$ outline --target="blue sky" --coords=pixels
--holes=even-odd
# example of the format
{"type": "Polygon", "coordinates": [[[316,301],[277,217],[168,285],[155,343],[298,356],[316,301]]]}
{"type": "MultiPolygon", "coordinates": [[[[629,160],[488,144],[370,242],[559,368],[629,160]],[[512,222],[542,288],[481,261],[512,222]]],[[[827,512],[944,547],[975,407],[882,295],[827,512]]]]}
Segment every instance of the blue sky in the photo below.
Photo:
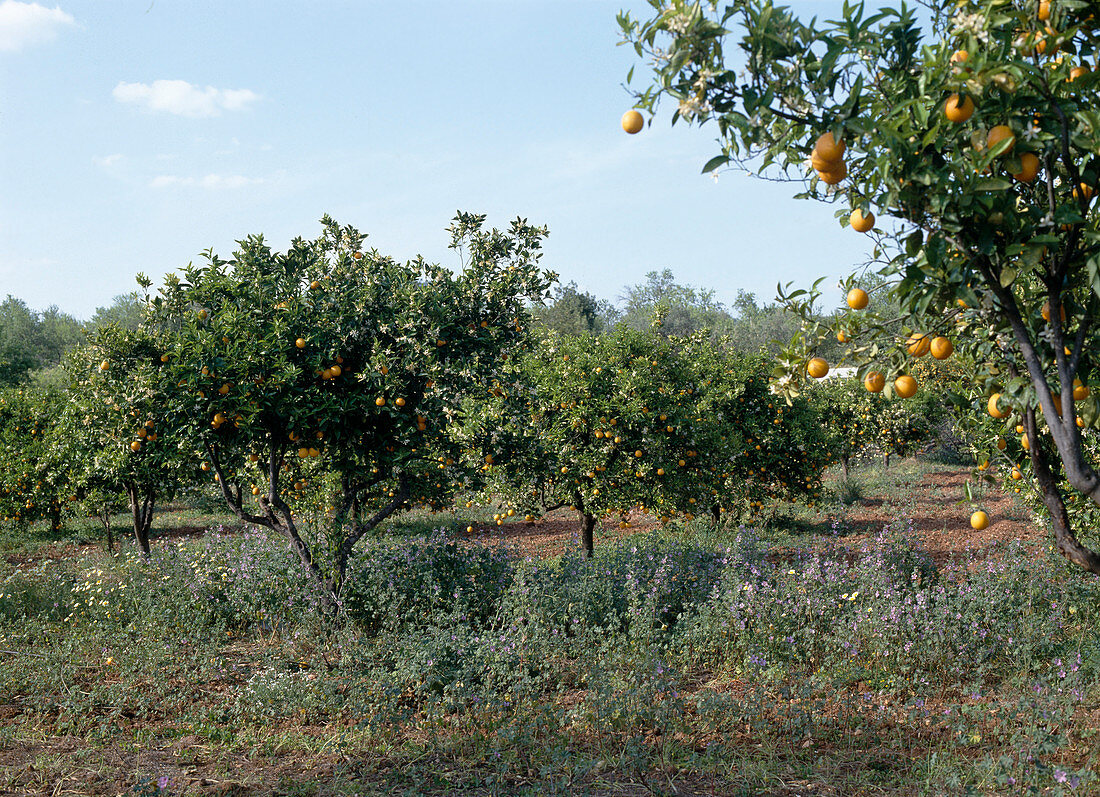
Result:
{"type": "MultiPolygon", "coordinates": [[[[497,227],[519,215],[551,229],[543,264],[584,289],[613,301],[650,271],[670,267],[679,281],[711,289],[728,304],[742,287],[770,300],[779,281],[807,284],[818,276],[837,277],[865,259],[870,239],[839,227],[829,207],[790,199],[797,188],[725,173],[716,181],[700,175],[702,164],[717,151],[711,129],[670,128],[671,104],[643,133],[628,137],[619,127],[620,116],[632,103],[622,83],[636,56],[620,45],[615,15],[621,8],[645,15],[648,5],[632,0],[494,0],[490,2],[203,2],[172,0],[61,1],[58,5],[0,1],[0,295],[13,294],[38,310],[52,304],[83,319],[135,285],[138,270],[157,280],[211,248],[228,258],[237,239],[260,232],[279,250],[296,236],[314,237],[324,212],[369,234],[368,244],[401,260],[419,254],[454,267],[444,230],[457,209],[486,213],[497,227]]],[[[800,4],[823,16],[837,3],[800,4]]]]}

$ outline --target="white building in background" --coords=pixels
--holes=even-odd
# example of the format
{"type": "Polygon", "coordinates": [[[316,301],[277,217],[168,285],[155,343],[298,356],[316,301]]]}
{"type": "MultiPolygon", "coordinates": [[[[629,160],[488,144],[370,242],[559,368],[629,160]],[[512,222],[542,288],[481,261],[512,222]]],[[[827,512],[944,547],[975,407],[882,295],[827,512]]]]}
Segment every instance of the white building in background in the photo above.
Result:
{"type": "Polygon", "coordinates": [[[831,368],[827,374],[821,379],[826,380],[836,378],[845,378],[853,376],[857,373],[857,367],[851,366],[846,366],[844,367],[831,368]]]}

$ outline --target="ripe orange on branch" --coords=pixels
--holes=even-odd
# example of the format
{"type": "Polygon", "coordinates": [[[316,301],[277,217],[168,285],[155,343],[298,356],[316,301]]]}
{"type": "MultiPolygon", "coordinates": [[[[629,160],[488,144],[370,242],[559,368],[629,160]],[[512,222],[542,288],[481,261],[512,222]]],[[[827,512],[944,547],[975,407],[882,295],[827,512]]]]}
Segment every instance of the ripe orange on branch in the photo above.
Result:
{"type": "Polygon", "coordinates": [[[864,380],[864,386],[867,391],[873,393],[879,393],[885,388],[885,377],[881,372],[873,371],[868,373],[864,380]]]}
{"type": "Polygon", "coordinates": [[[953,345],[950,340],[945,337],[938,336],[932,339],[930,346],[930,351],[933,357],[938,360],[944,360],[951,356],[953,352],[953,345]]]}
{"type": "Polygon", "coordinates": [[[998,403],[1001,397],[1001,393],[993,393],[988,400],[987,408],[989,413],[993,418],[1000,419],[1006,417],[1008,413],[1001,410],[999,407],[998,403]]]}
{"type": "Polygon", "coordinates": [[[847,146],[843,140],[837,141],[831,131],[821,135],[816,141],[813,150],[814,153],[826,161],[835,162],[842,160],[847,146]]]}
{"type": "Polygon", "coordinates": [[[1040,160],[1034,153],[1026,152],[1020,156],[1021,165],[1020,171],[1013,174],[1014,178],[1025,183],[1029,183],[1033,181],[1040,171],[1040,160]]]}
{"type": "Polygon", "coordinates": [[[827,361],[820,357],[813,357],[807,364],[807,373],[812,377],[816,379],[822,378],[828,373],[829,369],[827,361]]]}
{"type": "Polygon", "coordinates": [[[910,355],[917,358],[922,357],[930,352],[931,340],[929,336],[925,334],[914,334],[907,340],[906,349],[910,355]]]}
{"type": "Polygon", "coordinates": [[[908,398],[914,395],[917,391],[917,382],[912,376],[904,374],[895,379],[894,384],[894,389],[898,396],[902,398],[908,398]]]}
{"type": "Polygon", "coordinates": [[[875,220],[874,214],[868,211],[865,215],[861,208],[857,208],[850,213],[849,220],[851,228],[857,232],[864,233],[869,231],[873,228],[875,220]]]}
{"type": "Polygon", "coordinates": [[[1006,140],[1010,142],[1006,150],[1002,154],[1006,155],[1011,153],[1014,146],[1015,136],[1011,128],[1006,125],[996,125],[988,131],[986,145],[990,149],[1006,140]]]}
{"type": "Polygon", "coordinates": [[[948,120],[954,123],[959,124],[966,122],[973,115],[975,108],[973,100],[968,96],[964,96],[957,94],[953,94],[949,96],[945,105],[945,115],[948,120]]]}
{"type": "Polygon", "coordinates": [[[847,295],[846,300],[849,307],[856,310],[861,310],[867,307],[869,302],[869,298],[867,292],[860,288],[852,288],[847,295]]]}
{"type": "Polygon", "coordinates": [[[843,140],[838,142],[831,131],[822,135],[816,140],[811,155],[811,164],[822,181],[829,185],[835,185],[842,181],[847,175],[847,168],[843,160],[846,145],[843,140]]]}
{"type": "Polygon", "coordinates": [[[639,111],[631,109],[624,113],[621,120],[622,129],[629,134],[635,134],[641,131],[644,125],[644,119],[639,111]]]}

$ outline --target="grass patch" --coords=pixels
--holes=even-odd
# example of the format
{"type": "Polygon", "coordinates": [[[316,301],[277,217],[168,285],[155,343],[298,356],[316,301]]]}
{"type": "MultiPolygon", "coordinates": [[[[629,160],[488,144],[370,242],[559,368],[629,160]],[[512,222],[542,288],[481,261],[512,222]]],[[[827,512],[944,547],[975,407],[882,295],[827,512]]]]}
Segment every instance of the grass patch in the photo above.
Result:
{"type": "MultiPolygon", "coordinates": [[[[1100,585],[1034,546],[1014,545],[979,568],[940,566],[906,532],[905,520],[850,547],[839,534],[808,539],[780,524],[762,531],[696,522],[600,543],[591,562],[574,549],[555,559],[520,559],[505,549],[484,547],[455,532],[474,513],[415,514],[361,546],[342,598],[349,622],[334,628],[318,620],[315,589],[283,540],[255,532],[179,537],[161,543],[152,561],[95,547],[6,569],[0,582],[0,648],[12,652],[0,658],[0,791],[37,790],[92,771],[106,789],[174,793],[239,793],[274,788],[282,793],[698,793],[760,794],[821,792],[903,794],[1069,792],[1095,788],[1089,704],[1098,696],[1100,585]]],[[[884,472],[860,470],[867,500],[903,503],[939,469],[900,462],[884,472]]],[[[831,503],[785,510],[810,522],[847,507],[831,503]]]]}

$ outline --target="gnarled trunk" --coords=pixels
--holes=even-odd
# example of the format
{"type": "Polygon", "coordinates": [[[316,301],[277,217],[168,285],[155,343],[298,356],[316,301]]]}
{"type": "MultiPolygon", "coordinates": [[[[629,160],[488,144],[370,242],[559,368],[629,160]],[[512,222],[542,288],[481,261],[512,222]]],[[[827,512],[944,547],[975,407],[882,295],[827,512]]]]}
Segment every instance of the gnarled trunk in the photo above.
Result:
{"type": "Polygon", "coordinates": [[[129,482],[124,486],[130,503],[135,539],[144,556],[148,557],[151,552],[149,537],[154,511],[155,497],[155,490],[148,486],[142,488],[134,482],[129,482]]]}

